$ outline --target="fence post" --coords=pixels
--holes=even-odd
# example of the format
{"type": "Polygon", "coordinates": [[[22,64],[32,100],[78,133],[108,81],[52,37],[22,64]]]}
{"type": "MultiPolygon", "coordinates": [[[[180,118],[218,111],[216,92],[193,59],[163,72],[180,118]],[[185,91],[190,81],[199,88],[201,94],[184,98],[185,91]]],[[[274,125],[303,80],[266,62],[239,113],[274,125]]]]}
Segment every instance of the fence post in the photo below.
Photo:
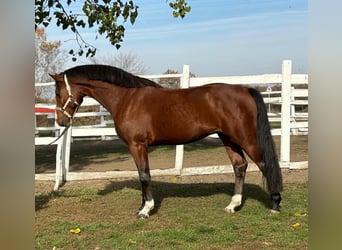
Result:
{"type": "Polygon", "coordinates": [[[67,175],[69,171],[70,155],[71,143],[72,127],[70,126],[71,127],[67,130],[62,139],[63,139],[63,147],[62,145],[63,150],[62,155],[63,153],[62,166],[62,181],[65,182],[67,181],[67,175]]]}
{"type": "MultiPolygon", "coordinates": [[[[292,122],[296,122],[296,120],[295,105],[293,103],[295,100],[295,98],[293,94],[295,89],[294,86],[291,86],[291,96],[290,101],[291,99],[290,117],[290,121],[292,122]]],[[[297,135],[298,129],[299,128],[291,128],[290,130],[290,134],[295,135],[297,135]]]]}
{"type": "MultiPolygon", "coordinates": [[[[69,171],[70,154],[71,134],[71,126],[64,134],[62,138],[60,138],[62,139],[57,141],[56,158],[56,165],[55,182],[54,191],[58,190],[59,186],[67,181],[67,174],[69,171]]],[[[59,134],[63,133],[66,128],[64,127],[60,127],[59,134]]]]}
{"type": "Polygon", "coordinates": [[[292,64],[291,60],[284,60],[282,64],[282,84],[281,93],[282,97],[281,116],[281,137],[280,156],[280,160],[283,166],[289,167],[290,161],[290,140],[291,106],[291,78],[292,64]]]}
{"type": "MultiPolygon", "coordinates": [[[[101,114],[100,119],[100,126],[102,126],[106,127],[106,122],[103,114],[102,116],[101,114]]],[[[99,107],[99,112],[103,112],[105,110],[103,106],[100,104],[99,107]]],[[[101,138],[102,141],[105,140],[106,136],[102,135],[101,138]]]]}
{"type": "MultiPolygon", "coordinates": [[[[184,149],[184,145],[176,145],[176,151],[175,164],[175,168],[177,171],[181,171],[183,166],[184,149]]],[[[189,88],[190,78],[190,74],[189,65],[183,65],[183,74],[181,78],[180,85],[181,88],[189,88]]]]}
{"type": "Polygon", "coordinates": [[[183,65],[183,72],[181,80],[181,88],[189,88],[190,80],[190,72],[189,65],[183,65]]]}
{"type": "Polygon", "coordinates": [[[63,153],[63,149],[62,142],[58,141],[57,140],[56,158],[56,165],[55,182],[54,191],[57,191],[59,187],[61,185],[62,179],[61,181],[62,175],[62,162],[63,162],[62,158],[64,157],[63,153]]]}

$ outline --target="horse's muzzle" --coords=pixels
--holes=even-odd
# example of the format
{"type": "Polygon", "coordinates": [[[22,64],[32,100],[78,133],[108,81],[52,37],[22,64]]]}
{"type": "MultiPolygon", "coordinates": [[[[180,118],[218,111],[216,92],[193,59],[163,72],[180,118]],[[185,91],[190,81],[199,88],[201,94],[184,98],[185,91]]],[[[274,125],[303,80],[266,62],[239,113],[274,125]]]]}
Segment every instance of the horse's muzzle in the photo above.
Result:
{"type": "Polygon", "coordinates": [[[64,119],[66,118],[62,118],[60,119],[56,119],[56,121],[59,126],[66,127],[70,126],[70,119],[68,118],[64,119]]]}

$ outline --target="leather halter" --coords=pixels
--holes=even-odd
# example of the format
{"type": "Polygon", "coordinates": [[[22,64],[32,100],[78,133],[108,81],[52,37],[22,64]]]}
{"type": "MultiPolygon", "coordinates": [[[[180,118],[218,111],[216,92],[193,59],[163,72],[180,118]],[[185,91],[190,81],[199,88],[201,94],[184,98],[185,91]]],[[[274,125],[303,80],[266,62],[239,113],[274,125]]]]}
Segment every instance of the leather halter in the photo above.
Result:
{"type": "Polygon", "coordinates": [[[51,145],[62,137],[67,130],[71,127],[72,121],[74,115],[77,111],[79,107],[80,106],[78,102],[74,100],[74,98],[71,92],[71,90],[66,74],[64,74],[64,80],[68,94],[68,98],[66,102],[63,106],[62,108],[56,106],[55,110],[62,112],[65,115],[70,119],[70,125],[66,127],[60,135],[54,140],[47,145],[51,145]],[[66,111],[67,106],[71,103],[71,102],[77,105],[75,110],[72,115],[66,111]]]}
{"type": "Polygon", "coordinates": [[[68,93],[68,98],[63,107],[57,107],[55,108],[56,110],[61,112],[65,115],[70,119],[70,121],[71,123],[74,115],[77,111],[80,105],[79,104],[74,98],[74,97],[71,92],[71,90],[66,74],[64,74],[64,80],[66,87],[66,89],[68,93]],[[69,104],[69,103],[73,103],[77,106],[73,114],[68,113],[66,110],[66,109],[69,104]]]}

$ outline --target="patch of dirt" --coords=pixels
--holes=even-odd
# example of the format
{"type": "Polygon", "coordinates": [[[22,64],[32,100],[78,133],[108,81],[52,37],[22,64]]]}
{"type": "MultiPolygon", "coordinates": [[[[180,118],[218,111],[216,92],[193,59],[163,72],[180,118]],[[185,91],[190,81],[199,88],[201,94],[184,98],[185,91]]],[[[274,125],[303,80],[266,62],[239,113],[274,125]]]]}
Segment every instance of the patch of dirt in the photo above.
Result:
{"type": "MultiPolygon", "coordinates": [[[[95,172],[119,170],[136,170],[134,161],[128,151],[127,147],[118,139],[113,141],[99,141],[75,142],[72,144],[71,153],[70,170],[80,172],[85,171],[89,172],[93,171],[95,172]]],[[[219,140],[209,138],[198,142],[196,144],[189,144],[185,146],[184,167],[208,166],[213,165],[226,165],[230,163],[224,148],[219,140]]],[[[234,183],[234,173],[217,174],[194,176],[152,176],[152,181],[166,182],[185,183],[234,183]]],[[[151,169],[165,169],[174,167],[175,149],[152,147],[149,153],[149,157],[151,169]]],[[[54,172],[55,147],[36,147],[36,173],[49,173],[54,172]]],[[[308,141],[308,136],[291,136],[291,162],[308,161],[307,145],[308,141]]],[[[122,182],[127,179],[114,179],[73,181],[69,181],[62,188],[75,187],[96,187],[101,188],[105,187],[108,183],[118,181],[122,182]]],[[[308,169],[302,170],[283,170],[283,178],[285,183],[302,183],[308,181],[308,169]]],[[[36,194],[49,192],[53,191],[54,181],[35,181],[36,194]]],[[[247,172],[246,183],[263,185],[262,175],[260,171],[247,172]]],[[[280,136],[274,137],[279,156],[280,136]]]]}
{"type": "MultiPolygon", "coordinates": [[[[129,152],[127,147],[122,141],[118,140],[100,141],[76,141],[71,144],[70,161],[70,171],[81,172],[81,171],[92,172],[130,170],[136,170],[135,164],[133,159],[129,152]]],[[[184,152],[183,168],[192,167],[219,165],[227,165],[231,163],[220,140],[213,138],[207,138],[196,142],[185,145],[184,152]]],[[[149,148],[149,160],[151,169],[165,169],[174,167],[175,155],[175,146],[156,146],[149,148]]],[[[36,173],[53,173],[55,170],[55,158],[56,146],[36,146],[36,173]]],[[[291,136],[291,141],[290,162],[308,161],[307,144],[308,146],[308,136],[291,136]]],[[[279,155],[280,149],[280,136],[274,136],[275,145],[279,155]]]]}

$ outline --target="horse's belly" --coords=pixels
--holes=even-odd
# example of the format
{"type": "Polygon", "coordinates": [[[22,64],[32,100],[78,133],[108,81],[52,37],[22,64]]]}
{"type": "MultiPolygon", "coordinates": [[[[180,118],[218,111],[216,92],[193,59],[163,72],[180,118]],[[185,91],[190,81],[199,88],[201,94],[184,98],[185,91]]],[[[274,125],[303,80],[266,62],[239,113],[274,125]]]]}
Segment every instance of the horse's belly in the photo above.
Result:
{"type": "Polygon", "coordinates": [[[183,144],[204,138],[205,137],[218,131],[217,127],[212,125],[207,124],[179,123],[169,123],[168,125],[156,127],[152,133],[151,132],[152,138],[151,144],[155,145],[158,144],[183,144]]]}

